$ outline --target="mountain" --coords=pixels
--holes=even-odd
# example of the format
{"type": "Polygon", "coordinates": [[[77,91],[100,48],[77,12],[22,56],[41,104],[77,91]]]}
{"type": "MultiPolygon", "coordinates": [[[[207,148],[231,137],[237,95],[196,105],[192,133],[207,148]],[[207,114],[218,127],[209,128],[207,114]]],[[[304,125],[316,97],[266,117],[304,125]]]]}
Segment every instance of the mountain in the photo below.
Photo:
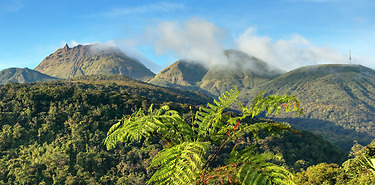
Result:
{"type": "Polygon", "coordinates": [[[246,89],[250,89],[274,78],[282,74],[281,70],[274,68],[257,58],[249,56],[239,51],[233,50],[226,50],[225,53],[230,65],[226,66],[216,66],[208,69],[202,64],[198,62],[183,60],[179,60],[157,74],[149,83],[162,86],[171,87],[175,87],[187,90],[197,90],[216,97],[236,86],[239,90],[246,89]]]}
{"type": "Polygon", "coordinates": [[[5,84],[9,82],[15,82],[19,83],[32,82],[43,81],[56,80],[57,78],[52,77],[48,75],[26,68],[10,68],[0,71],[0,84],[5,84]]]}
{"type": "Polygon", "coordinates": [[[55,52],[44,59],[34,70],[59,78],[71,78],[84,75],[105,74],[116,74],[125,75],[129,77],[147,81],[152,78],[155,74],[152,72],[137,60],[127,56],[116,47],[108,47],[97,44],[89,45],[79,45],[71,48],[66,44],[64,48],[60,48],[55,52]]]}
{"type": "Polygon", "coordinates": [[[356,140],[362,144],[366,145],[371,142],[375,135],[375,71],[369,68],[359,65],[350,65],[330,64],[328,65],[319,65],[302,67],[287,73],[248,91],[243,91],[240,98],[243,102],[250,101],[249,97],[253,97],[260,92],[267,91],[267,94],[288,94],[293,95],[300,99],[305,115],[297,118],[294,114],[281,114],[275,117],[290,123],[296,128],[309,130],[321,135],[333,143],[347,150],[353,145],[353,141],[356,140]]]}
{"type": "Polygon", "coordinates": [[[185,60],[179,60],[166,68],[157,74],[156,74],[154,78],[149,81],[149,83],[161,86],[168,87],[174,87],[191,90],[199,90],[199,87],[197,87],[197,83],[202,80],[204,76],[208,71],[202,64],[189,61],[185,60]]]}

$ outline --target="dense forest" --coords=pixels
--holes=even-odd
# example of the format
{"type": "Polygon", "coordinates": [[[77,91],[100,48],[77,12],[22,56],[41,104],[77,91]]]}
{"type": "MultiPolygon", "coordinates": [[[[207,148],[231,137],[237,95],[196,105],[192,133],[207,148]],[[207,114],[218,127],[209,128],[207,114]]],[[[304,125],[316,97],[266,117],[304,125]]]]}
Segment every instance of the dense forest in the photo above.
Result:
{"type": "MultiPolygon", "coordinates": [[[[144,139],[140,142],[128,142],[120,143],[114,150],[107,150],[104,141],[111,126],[120,121],[127,118],[139,109],[148,110],[152,103],[156,110],[165,105],[176,111],[188,122],[192,117],[192,113],[205,106],[211,99],[198,93],[159,87],[117,76],[100,76],[83,77],[69,80],[23,84],[11,83],[0,86],[0,122],[1,126],[0,135],[0,184],[145,184],[153,174],[155,169],[146,170],[153,159],[163,147],[163,142],[156,138],[144,139]]],[[[365,147],[355,145],[348,161],[347,153],[307,131],[301,131],[297,134],[292,132],[271,135],[261,132],[258,140],[250,134],[242,136],[241,140],[248,146],[252,145],[256,146],[256,152],[262,153],[267,151],[282,155],[283,159],[277,163],[295,174],[295,181],[302,184],[308,182],[319,184],[326,182],[331,183],[371,182],[375,178],[370,169],[362,166],[363,156],[372,158],[375,152],[373,145],[365,147]]],[[[222,155],[229,155],[231,147],[224,149],[222,155]]]]}

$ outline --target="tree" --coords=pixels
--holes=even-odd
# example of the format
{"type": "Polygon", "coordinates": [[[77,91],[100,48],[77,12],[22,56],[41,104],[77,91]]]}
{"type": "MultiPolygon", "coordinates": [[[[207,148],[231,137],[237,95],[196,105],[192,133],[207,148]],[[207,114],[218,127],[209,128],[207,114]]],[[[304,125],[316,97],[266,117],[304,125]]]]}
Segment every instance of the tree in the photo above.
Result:
{"type": "Polygon", "coordinates": [[[155,111],[150,105],[147,114],[141,110],[125,118],[110,128],[105,143],[108,149],[115,148],[118,142],[141,141],[145,138],[158,137],[164,144],[164,149],[154,157],[148,169],[158,168],[147,183],[160,184],[210,184],[214,183],[249,184],[293,184],[291,173],[282,167],[270,162],[272,160],[276,160],[281,157],[270,153],[259,154],[254,152],[254,147],[249,147],[237,152],[237,139],[245,134],[253,134],[255,138],[262,130],[269,134],[288,130],[293,131],[289,124],[281,122],[261,122],[251,123],[240,122],[248,117],[253,118],[264,111],[268,114],[278,114],[283,107],[286,112],[295,111],[299,114],[303,113],[299,101],[295,96],[279,96],[273,95],[264,97],[264,92],[255,97],[250,107],[245,107],[237,99],[240,92],[236,89],[232,90],[223,94],[218,100],[214,100],[214,104],[207,104],[207,107],[201,107],[190,124],[184,121],[177,111],[171,110],[166,105],[155,111]],[[229,143],[235,144],[224,166],[213,166],[214,162],[229,143]],[[226,110],[235,102],[242,111],[240,115],[225,114],[226,110]]]}
{"type": "Polygon", "coordinates": [[[344,175],[344,170],[334,163],[330,164],[324,163],[319,163],[319,164],[308,167],[305,171],[297,173],[296,178],[296,182],[299,184],[311,184],[315,185],[326,184],[336,184],[340,182],[343,178],[340,176],[344,175]]]}
{"type": "Polygon", "coordinates": [[[352,147],[352,150],[350,156],[355,158],[353,158],[349,159],[342,164],[344,170],[348,177],[348,184],[370,184],[367,182],[371,182],[371,183],[375,181],[375,139],[373,142],[368,145],[364,147],[357,143],[352,147]]]}

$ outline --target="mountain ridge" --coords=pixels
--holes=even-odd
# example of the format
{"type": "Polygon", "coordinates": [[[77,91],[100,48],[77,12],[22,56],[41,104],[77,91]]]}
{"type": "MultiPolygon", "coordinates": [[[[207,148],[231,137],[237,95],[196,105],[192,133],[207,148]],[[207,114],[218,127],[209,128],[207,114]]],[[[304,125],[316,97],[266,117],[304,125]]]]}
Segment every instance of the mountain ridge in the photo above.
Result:
{"type": "Polygon", "coordinates": [[[71,48],[66,44],[64,47],[59,49],[45,58],[34,70],[59,78],[72,78],[78,76],[98,74],[121,74],[129,77],[146,81],[152,78],[155,74],[140,62],[137,60],[126,56],[121,50],[116,47],[103,46],[99,44],[83,45],[78,45],[72,48],[71,48]]]}
{"type": "Polygon", "coordinates": [[[247,104],[246,97],[253,97],[257,94],[263,91],[267,91],[267,94],[288,94],[293,95],[300,99],[305,115],[298,118],[294,115],[290,114],[281,114],[271,118],[278,118],[281,120],[289,122],[294,126],[301,129],[313,130],[335,144],[349,150],[354,139],[363,144],[369,144],[375,135],[375,70],[359,65],[337,64],[326,64],[324,65],[306,66],[293,70],[278,77],[255,88],[241,94],[239,98],[247,104]]]}
{"type": "Polygon", "coordinates": [[[31,69],[25,68],[9,68],[0,71],[0,84],[5,84],[10,82],[23,83],[35,82],[42,81],[56,80],[59,78],[52,77],[50,76],[31,69]]]}
{"type": "Polygon", "coordinates": [[[203,64],[196,61],[180,60],[172,64],[157,74],[155,76],[149,83],[162,86],[179,88],[187,90],[196,90],[207,94],[213,97],[217,97],[236,86],[239,89],[249,89],[282,74],[282,70],[273,67],[257,58],[246,55],[246,54],[236,50],[227,50],[224,52],[230,63],[226,66],[216,66],[212,68],[206,68],[203,64]]]}

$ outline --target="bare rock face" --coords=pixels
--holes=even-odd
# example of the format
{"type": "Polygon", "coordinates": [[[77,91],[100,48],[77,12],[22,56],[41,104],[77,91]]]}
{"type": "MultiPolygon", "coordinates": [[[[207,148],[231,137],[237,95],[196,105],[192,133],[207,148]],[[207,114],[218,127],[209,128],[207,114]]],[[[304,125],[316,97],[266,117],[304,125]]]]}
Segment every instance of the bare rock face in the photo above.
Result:
{"type": "Polygon", "coordinates": [[[136,79],[147,81],[152,78],[155,74],[152,72],[137,60],[127,56],[116,47],[104,47],[96,44],[90,45],[79,45],[71,48],[66,44],[64,48],[60,48],[55,52],[44,59],[35,69],[35,70],[49,75],[54,77],[66,79],[85,75],[106,74],[118,74],[127,76],[136,79]]]}

